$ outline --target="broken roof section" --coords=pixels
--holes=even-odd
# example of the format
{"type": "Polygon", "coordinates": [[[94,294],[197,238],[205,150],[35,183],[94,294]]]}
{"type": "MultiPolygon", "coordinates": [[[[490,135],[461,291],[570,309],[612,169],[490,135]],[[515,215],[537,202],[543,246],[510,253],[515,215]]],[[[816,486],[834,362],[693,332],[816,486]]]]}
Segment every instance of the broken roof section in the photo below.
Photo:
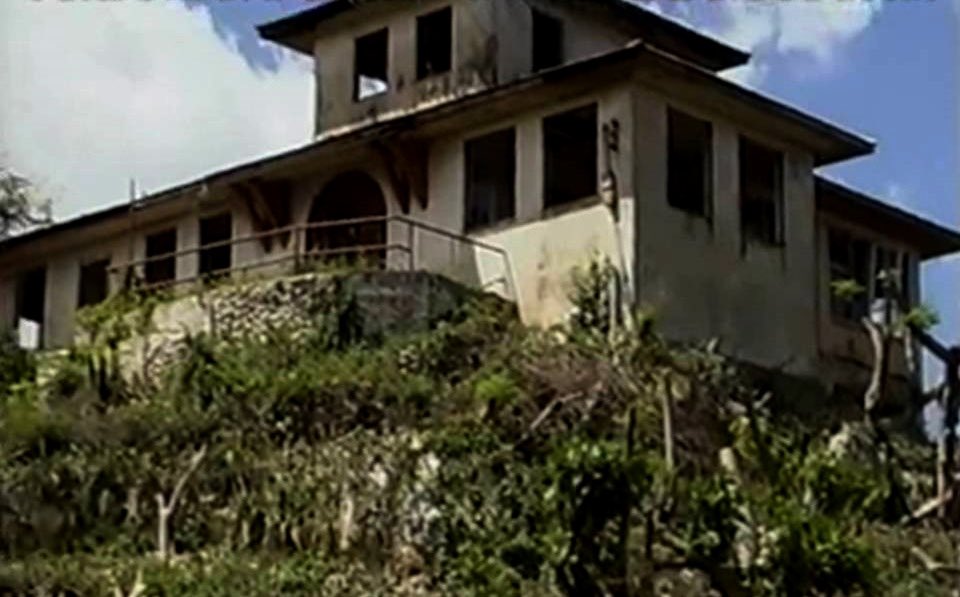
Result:
{"type": "MultiPolygon", "coordinates": [[[[750,58],[749,54],[688,27],[643,8],[628,0],[566,0],[570,4],[585,10],[604,10],[621,25],[629,27],[636,38],[699,66],[716,72],[746,64],[750,58]]],[[[323,4],[259,26],[258,31],[263,38],[308,55],[313,55],[313,35],[318,25],[328,23],[355,10],[386,2],[395,3],[399,0],[327,0],[323,4]]]]}

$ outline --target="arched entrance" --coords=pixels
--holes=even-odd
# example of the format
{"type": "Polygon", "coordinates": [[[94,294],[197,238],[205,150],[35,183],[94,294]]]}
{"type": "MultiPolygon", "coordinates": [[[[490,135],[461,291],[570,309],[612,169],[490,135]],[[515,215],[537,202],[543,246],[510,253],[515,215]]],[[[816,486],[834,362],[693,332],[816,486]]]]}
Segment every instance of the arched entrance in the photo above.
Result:
{"type": "MultiPolygon", "coordinates": [[[[351,171],[339,175],[327,184],[313,202],[309,215],[309,224],[369,218],[384,218],[387,214],[386,203],[379,184],[367,174],[359,171],[351,171]]],[[[360,259],[372,261],[382,267],[385,263],[387,228],[385,219],[375,221],[310,228],[307,235],[307,250],[318,258],[354,262],[360,259]]]]}

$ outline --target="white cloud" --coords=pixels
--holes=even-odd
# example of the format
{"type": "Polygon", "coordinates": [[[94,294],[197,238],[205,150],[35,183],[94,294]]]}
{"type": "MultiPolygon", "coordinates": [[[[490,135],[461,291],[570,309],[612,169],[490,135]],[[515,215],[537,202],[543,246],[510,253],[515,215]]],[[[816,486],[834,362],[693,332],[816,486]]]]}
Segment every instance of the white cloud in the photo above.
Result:
{"type": "Polygon", "coordinates": [[[689,9],[684,2],[666,2],[668,10],[727,42],[754,53],[754,57],[750,64],[727,73],[731,79],[750,85],[759,85],[770,70],[771,61],[781,55],[797,55],[809,59],[811,66],[821,69],[828,68],[835,64],[838,51],[868,28],[878,15],[884,3],[878,0],[725,0],[709,3],[709,8],[689,9]],[[680,10],[670,7],[680,5],[680,10]]]}
{"type": "Polygon", "coordinates": [[[884,199],[891,204],[904,209],[915,210],[912,194],[906,187],[894,182],[892,182],[887,185],[884,199]]]}
{"type": "Polygon", "coordinates": [[[59,219],[125,200],[130,177],[150,192],[186,181],[215,169],[308,141],[311,133],[312,79],[310,62],[285,53],[276,72],[253,69],[236,48],[235,43],[217,36],[207,7],[188,8],[179,2],[63,2],[58,0],[4,1],[0,5],[0,157],[9,167],[38,181],[53,198],[59,219]]]}

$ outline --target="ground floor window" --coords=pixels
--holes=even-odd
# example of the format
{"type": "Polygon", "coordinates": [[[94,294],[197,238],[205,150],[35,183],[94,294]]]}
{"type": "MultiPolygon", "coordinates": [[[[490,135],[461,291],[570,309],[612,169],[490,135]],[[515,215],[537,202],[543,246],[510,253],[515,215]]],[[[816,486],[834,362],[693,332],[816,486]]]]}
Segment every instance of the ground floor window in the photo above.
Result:
{"type": "Polygon", "coordinates": [[[45,319],[46,301],[47,272],[46,267],[38,267],[22,273],[17,280],[16,293],[16,321],[19,345],[23,348],[31,350],[43,348],[43,327],[45,319]]]}
{"type": "Polygon", "coordinates": [[[108,272],[110,263],[109,259],[102,259],[81,266],[80,270],[77,307],[81,308],[98,304],[105,300],[108,296],[109,286],[108,272]]]}

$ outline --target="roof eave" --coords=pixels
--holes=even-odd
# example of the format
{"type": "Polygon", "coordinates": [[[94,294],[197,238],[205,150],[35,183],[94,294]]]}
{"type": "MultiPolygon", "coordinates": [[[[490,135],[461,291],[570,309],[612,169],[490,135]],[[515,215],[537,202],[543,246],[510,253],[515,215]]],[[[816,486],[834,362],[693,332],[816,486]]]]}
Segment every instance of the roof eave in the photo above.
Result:
{"type": "MultiPolygon", "coordinates": [[[[960,232],[879,200],[821,175],[816,177],[816,187],[817,209],[842,217],[846,217],[841,208],[828,199],[828,196],[846,202],[849,209],[877,218],[882,218],[902,230],[901,239],[906,243],[916,248],[923,260],[931,260],[960,252],[960,232]]],[[[860,219],[857,224],[865,225],[860,219]]]]}

